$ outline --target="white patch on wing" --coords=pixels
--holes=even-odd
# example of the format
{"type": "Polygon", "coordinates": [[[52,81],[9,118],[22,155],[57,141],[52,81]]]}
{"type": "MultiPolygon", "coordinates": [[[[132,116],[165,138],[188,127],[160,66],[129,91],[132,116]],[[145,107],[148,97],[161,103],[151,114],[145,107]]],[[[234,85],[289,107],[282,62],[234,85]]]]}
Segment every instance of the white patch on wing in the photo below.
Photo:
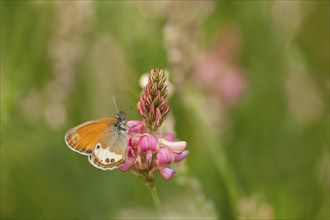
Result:
{"type": "Polygon", "coordinates": [[[96,157],[100,163],[106,165],[115,163],[122,159],[123,159],[122,155],[109,151],[110,147],[104,149],[100,143],[97,143],[92,154],[90,155],[89,155],[88,159],[91,164],[97,168],[104,170],[112,170],[118,167],[116,166],[109,168],[102,167],[94,163],[96,157]]]}
{"type": "Polygon", "coordinates": [[[101,146],[99,149],[95,148],[93,153],[94,153],[97,158],[104,164],[109,164],[114,163],[124,158],[121,157],[123,156],[114,152],[110,152],[109,148],[103,149],[101,146]]]}

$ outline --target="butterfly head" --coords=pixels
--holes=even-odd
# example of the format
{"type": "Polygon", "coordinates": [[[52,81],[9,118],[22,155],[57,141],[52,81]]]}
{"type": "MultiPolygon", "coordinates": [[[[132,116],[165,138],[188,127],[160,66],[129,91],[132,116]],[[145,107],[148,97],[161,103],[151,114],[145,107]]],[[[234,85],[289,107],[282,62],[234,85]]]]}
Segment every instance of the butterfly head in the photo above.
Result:
{"type": "Polygon", "coordinates": [[[114,126],[117,127],[118,131],[121,133],[122,133],[126,134],[128,129],[127,130],[126,119],[126,114],[122,111],[120,111],[116,116],[117,121],[114,126]]]}
{"type": "Polygon", "coordinates": [[[125,112],[121,111],[116,115],[116,117],[118,121],[118,122],[125,121],[126,120],[126,116],[125,112]]]}

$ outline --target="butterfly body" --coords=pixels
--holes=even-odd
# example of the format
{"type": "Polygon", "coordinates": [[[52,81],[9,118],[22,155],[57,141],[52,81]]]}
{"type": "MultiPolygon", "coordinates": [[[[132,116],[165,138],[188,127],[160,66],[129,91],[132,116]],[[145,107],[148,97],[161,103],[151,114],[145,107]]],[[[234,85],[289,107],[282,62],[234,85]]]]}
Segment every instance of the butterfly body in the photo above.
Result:
{"type": "Polygon", "coordinates": [[[104,118],[83,123],[69,130],[65,136],[65,141],[69,148],[83,155],[88,155],[88,159],[93,166],[104,170],[113,169],[125,162],[127,155],[127,132],[128,130],[126,122],[126,116],[124,112],[119,112],[115,118],[104,118]]]}

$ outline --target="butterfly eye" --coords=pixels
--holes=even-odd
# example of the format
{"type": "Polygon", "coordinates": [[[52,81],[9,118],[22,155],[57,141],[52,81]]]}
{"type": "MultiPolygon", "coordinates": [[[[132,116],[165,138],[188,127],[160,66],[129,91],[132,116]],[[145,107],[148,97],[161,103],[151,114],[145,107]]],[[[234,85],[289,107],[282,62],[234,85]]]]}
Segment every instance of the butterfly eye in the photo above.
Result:
{"type": "Polygon", "coordinates": [[[99,144],[97,144],[96,147],[96,149],[100,149],[101,145],[99,144]]]}

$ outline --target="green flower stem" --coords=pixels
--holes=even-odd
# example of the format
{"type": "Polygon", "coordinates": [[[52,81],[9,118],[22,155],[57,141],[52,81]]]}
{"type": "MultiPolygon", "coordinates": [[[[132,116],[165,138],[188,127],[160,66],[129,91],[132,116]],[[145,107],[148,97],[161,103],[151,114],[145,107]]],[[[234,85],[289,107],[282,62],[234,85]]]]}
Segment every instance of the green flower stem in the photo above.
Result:
{"type": "Polygon", "coordinates": [[[158,194],[156,187],[152,184],[148,184],[148,187],[151,193],[151,195],[153,199],[155,206],[160,214],[162,214],[162,209],[158,194]]]}

